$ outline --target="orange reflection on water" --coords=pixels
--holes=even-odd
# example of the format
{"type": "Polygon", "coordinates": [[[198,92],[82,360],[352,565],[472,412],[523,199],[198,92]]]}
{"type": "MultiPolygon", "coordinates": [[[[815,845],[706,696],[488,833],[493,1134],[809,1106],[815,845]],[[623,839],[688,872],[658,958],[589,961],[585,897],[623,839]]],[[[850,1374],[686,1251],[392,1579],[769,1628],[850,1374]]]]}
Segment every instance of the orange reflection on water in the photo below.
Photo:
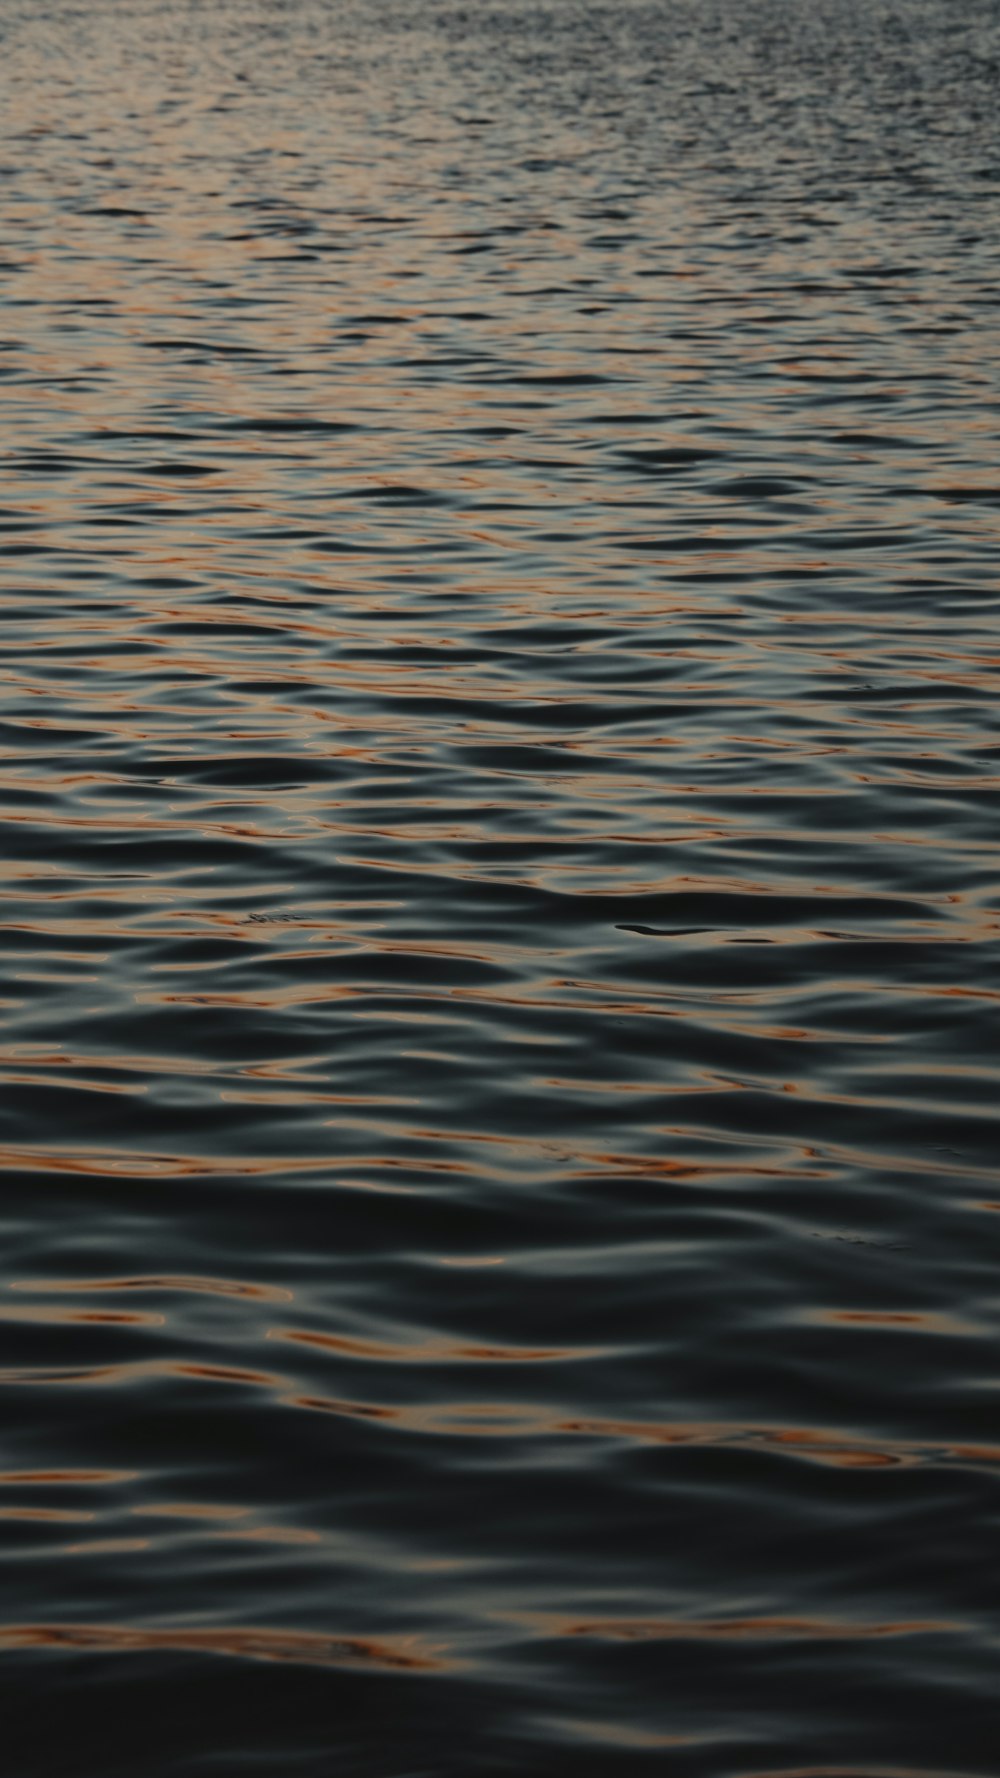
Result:
{"type": "Polygon", "coordinates": [[[323,1542],[322,1534],[309,1529],[284,1526],[264,1526],[228,1531],[222,1534],[227,1538],[232,1539],[292,1546],[315,1545],[323,1542]]]}
{"type": "MultiPolygon", "coordinates": [[[[118,1537],[92,1540],[62,1546],[62,1553],[66,1555],[115,1555],[133,1553],[151,1548],[150,1539],[118,1537]]],[[[2,1646],[2,1636],[0,1636],[0,1646],[2,1646]]]]}
{"type": "Polygon", "coordinates": [[[648,1750],[695,1745],[708,1737],[695,1734],[671,1734],[643,1728],[633,1722],[594,1721],[576,1717],[545,1717],[541,1719],[542,1726],[554,1729],[559,1735],[620,1748],[632,1748],[648,1750]]]}
{"type": "Polygon", "coordinates": [[[811,1318],[833,1324],[866,1325],[913,1330],[935,1333],[967,1335],[977,1331],[972,1325],[942,1314],[893,1311],[859,1310],[816,1310],[811,1318]]]}
{"type": "Polygon", "coordinates": [[[173,1362],[168,1368],[175,1375],[210,1381],[242,1384],[259,1387],[278,1388],[283,1380],[272,1374],[237,1368],[217,1365],[173,1362]]]}
{"type": "Polygon", "coordinates": [[[375,1667],[421,1672],[438,1672],[456,1663],[442,1659],[439,1645],[426,1645],[420,1638],[372,1639],[280,1630],[231,1628],[203,1629],[159,1629],[130,1626],[71,1624],[25,1624],[0,1627],[0,1649],[46,1649],[122,1653],[155,1651],[228,1656],[238,1658],[337,1667],[375,1667]]]}
{"type": "Polygon", "coordinates": [[[498,1363],[547,1362],[592,1358],[600,1355],[600,1348],[532,1348],[508,1345],[480,1345],[442,1340],[415,1341],[411,1344],[364,1339],[291,1329],[270,1329],[267,1337],[330,1351],[339,1355],[407,1363],[463,1361],[498,1363]]]}
{"type": "Polygon", "coordinates": [[[35,1507],[16,1507],[2,1506],[0,1510],[0,1520],[18,1520],[63,1523],[71,1523],[91,1521],[97,1516],[92,1512],[64,1510],[35,1507]]]}
{"type": "Polygon", "coordinates": [[[70,1324],[164,1326],[165,1316],[152,1313],[72,1310],[47,1306],[14,1306],[0,1305],[0,1321],[53,1325],[70,1324]]]}
{"type": "Polygon", "coordinates": [[[0,1485],[19,1486],[82,1486],[115,1485],[136,1480],[138,1472],[133,1470],[110,1470],[58,1469],[56,1470],[16,1471],[0,1472],[0,1485]]]}
{"type": "Polygon", "coordinates": [[[226,1521],[250,1516],[253,1508],[210,1503],[184,1502],[150,1502],[129,1508],[133,1515],[216,1521],[226,1521]]]}
{"type": "Polygon", "coordinates": [[[152,1275],[135,1277],[83,1278],[40,1280],[13,1280],[9,1286],[12,1290],[45,1292],[102,1293],[120,1291],[189,1292],[248,1298],[275,1303],[293,1301],[294,1293],[283,1288],[208,1277],[152,1275]]]}

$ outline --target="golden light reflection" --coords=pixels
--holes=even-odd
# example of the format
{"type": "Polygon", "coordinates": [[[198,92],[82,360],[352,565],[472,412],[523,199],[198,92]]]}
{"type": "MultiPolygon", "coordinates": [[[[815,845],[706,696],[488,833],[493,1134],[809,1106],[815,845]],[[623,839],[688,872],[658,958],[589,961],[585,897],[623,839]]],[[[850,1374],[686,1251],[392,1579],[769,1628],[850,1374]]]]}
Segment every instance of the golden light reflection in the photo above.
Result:
{"type": "Polygon", "coordinates": [[[9,1288],[15,1291],[57,1293],[103,1293],[123,1291],[209,1294],[222,1297],[244,1298],[272,1303],[286,1303],[294,1300],[294,1292],[280,1287],[207,1277],[190,1277],[154,1274],[150,1276],[94,1278],[69,1278],[41,1280],[10,1280],[9,1288]]]}
{"type": "Polygon", "coordinates": [[[137,1625],[29,1624],[0,1626],[0,1649],[38,1649],[104,1653],[165,1652],[227,1656],[231,1658],[349,1668],[372,1667],[425,1673],[438,1672],[457,1665],[456,1661],[444,1658],[440,1645],[428,1644],[418,1637],[383,1639],[332,1636],[309,1632],[246,1628],[184,1629],[155,1629],[137,1625]]]}
{"type": "Polygon", "coordinates": [[[498,1364],[541,1362],[546,1363],[591,1359],[601,1356],[602,1349],[597,1347],[563,1348],[534,1348],[510,1345],[483,1345],[438,1339],[407,1343],[355,1338],[302,1330],[274,1328],[268,1331],[269,1338],[313,1347],[343,1356],[406,1363],[451,1362],[476,1362],[498,1364]]]}

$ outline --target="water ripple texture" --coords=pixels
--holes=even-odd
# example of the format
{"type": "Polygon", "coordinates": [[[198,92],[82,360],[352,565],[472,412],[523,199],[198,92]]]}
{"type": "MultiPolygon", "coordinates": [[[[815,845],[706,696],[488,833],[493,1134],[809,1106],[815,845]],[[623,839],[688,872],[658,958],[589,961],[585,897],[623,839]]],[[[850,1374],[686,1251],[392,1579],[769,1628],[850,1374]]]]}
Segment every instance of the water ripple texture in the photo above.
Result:
{"type": "Polygon", "coordinates": [[[632,1778],[996,1778],[1000,1074],[997,1070],[1000,396],[1000,19],[995,0],[486,0],[0,0],[4,133],[0,213],[0,819],[0,1400],[0,1667],[13,1778],[632,1778]]]}

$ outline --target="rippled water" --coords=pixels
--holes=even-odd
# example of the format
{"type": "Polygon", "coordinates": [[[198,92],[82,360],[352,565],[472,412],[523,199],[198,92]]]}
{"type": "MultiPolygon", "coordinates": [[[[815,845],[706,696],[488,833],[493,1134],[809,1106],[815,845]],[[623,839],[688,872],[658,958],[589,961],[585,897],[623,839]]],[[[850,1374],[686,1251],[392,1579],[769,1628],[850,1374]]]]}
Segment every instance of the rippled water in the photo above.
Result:
{"type": "Polygon", "coordinates": [[[998,801],[997,509],[1000,504],[1000,14],[995,0],[557,0],[462,7],[445,0],[2,3],[3,803],[2,1722],[12,1778],[390,1778],[662,1772],[676,1778],[997,1773],[998,1759],[998,801]]]}

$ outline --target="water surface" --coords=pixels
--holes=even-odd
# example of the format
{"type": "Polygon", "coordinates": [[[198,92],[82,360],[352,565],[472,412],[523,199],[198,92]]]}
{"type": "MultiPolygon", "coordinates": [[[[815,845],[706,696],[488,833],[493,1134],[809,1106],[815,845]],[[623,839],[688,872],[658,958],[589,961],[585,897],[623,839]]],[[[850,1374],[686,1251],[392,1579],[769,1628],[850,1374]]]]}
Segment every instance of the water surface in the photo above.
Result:
{"type": "Polygon", "coordinates": [[[0,1519],[5,1740],[17,1778],[420,1778],[669,1773],[671,1778],[995,1778],[998,1768],[998,796],[997,510],[1000,505],[1000,13],[994,0],[550,0],[327,0],[0,2],[2,346],[2,1178],[0,1519]]]}

